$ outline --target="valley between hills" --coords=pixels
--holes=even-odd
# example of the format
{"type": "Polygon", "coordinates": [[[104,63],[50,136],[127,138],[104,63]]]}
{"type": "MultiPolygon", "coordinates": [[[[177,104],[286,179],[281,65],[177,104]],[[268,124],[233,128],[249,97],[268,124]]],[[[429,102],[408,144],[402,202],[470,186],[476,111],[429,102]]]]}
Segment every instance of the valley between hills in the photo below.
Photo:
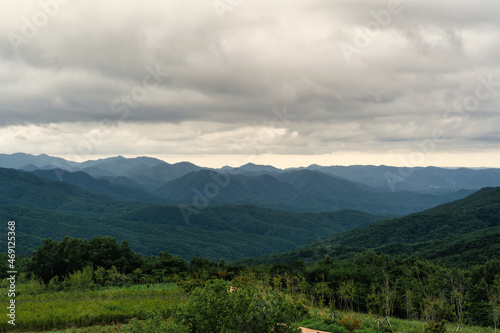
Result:
{"type": "MultiPolygon", "coordinates": [[[[463,169],[417,168],[406,179],[395,184],[390,182],[398,172],[397,168],[380,166],[325,167],[313,166],[298,169],[282,170],[269,166],[247,165],[237,168],[205,169],[186,162],[171,164],[149,157],[129,159],[120,157],[77,163],[44,155],[13,154],[0,156],[1,201],[0,212],[1,218],[20,221],[21,253],[28,256],[46,237],[61,241],[65,236],[88,238],[98,235],[115,237],[129,242],[134,250],[147,255],[167,251],[188,260],[195,256],[216,260],[222,258],[231,261],[294,250],[302,253],[317,252],[311,243],[320,241],[324,251],[343,257],[372,247],[390,255],[418,253],[427,259],[440,248],[441,260],[446,260],[446,244],[461,243],[468,233],[475,241],[485,241],[495,235],[497,206],[480,207],[485,198],[494,197],[495,189],[477,191],[484,186],[493,187],[500,184],[500,169],[463,169]],[[464,205],[472,200],[477,203],[464,205]]],[[[468,261],[480,261],[480,257],[471,255],[468,261]]]]}

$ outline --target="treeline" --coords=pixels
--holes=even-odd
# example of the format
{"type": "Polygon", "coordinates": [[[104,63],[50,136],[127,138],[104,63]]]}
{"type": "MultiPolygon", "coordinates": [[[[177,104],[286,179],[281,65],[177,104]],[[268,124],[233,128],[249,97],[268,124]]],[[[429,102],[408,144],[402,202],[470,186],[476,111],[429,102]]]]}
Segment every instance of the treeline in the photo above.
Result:
{"type": "Polygon", "coordinates": [[[59,243],[48,239],[30,257],[17,260],[24,278],[39,281],[52,290],[96,288],[100,286],[116,286],[173,282],[192,290],[210,280],[218,279],[248,284],[261,284],[271,287],[277,292],[303,296],[309,306],[321,304],[330,308],[332,317],[338,318],[347,312],[355,311],[374,314],[381,324],[388,325],[391,317],[414,320],[420,319],[432,322],[448,321],[463,324],[490,326],[498,326],[500,311],[500,260],[495,259],[468,269],[447,268],[432,262],[412,257],[390,259],[387,255],[378,255],[370,250],[363,254],[358,254],[353,261],[339,261],[329,257],[311,264],[297,260],[290,264],[265,264],[253,266],[226,264],[223,259],[216,262],[201,258],[194,258],[188,262],[178,257],[162,251],[158,256],[142,256],[131,250],[126,241],[119,243],[112,237],[96,237],[90,240],[83,240],[67,237],[59,243]]]}

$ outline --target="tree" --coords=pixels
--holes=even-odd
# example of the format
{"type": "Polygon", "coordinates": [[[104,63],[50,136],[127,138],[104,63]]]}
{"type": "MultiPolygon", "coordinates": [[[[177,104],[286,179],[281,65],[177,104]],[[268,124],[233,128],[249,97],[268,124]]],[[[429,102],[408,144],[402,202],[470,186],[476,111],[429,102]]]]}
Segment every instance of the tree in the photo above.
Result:
{"type": "Polygon", "coordinates": [[[320,306],[323,306],[325,302],[326,297],[330,294],[330,288],[329,288],[327,283],[325,282],[318,282],[320,283],[316,283],[313,288],[313,293],[314,293],[317,298],[318,296],[320,306]]]}
{"type": "Polygon", "coordinates": [[[32,261],[31,259],[30,269],[34,274],[42,279],[44,283],[48,283],[53,277],[58,276],[63,276],[66,272],[63,261],[58,252],[58,243],[49,238],[50,239],[44,239],[43,243],[37,250],[33,252],[32,261]]]}
{"type": "Polygon", "coordinates": [[[78,271],[82,271],[86,266],[91,265],[95,269],[102,267],[109,270],[113,265],[123,274],[129,273],[142,266],[142,257],[130,249],[127,241],[123,241],[120,245],[114,237],[102,237],[96,236],[89,241],[72,238],[67,236],[59,243],[49,239],[45,239],[42,245],[33,254],[29,267],[32,272],[41,278],[46,284],[54,277],[58,275],[61,279],[78,271]]]}
{"type": "Polygon", "coordinates": [[[353,280],[349,280],[347,281],[342,281],[339,285],[338,292],[340,296],[341,303],[341,307],[343,307],[344,311],[350,310],[351,312],[354,311],[354,301],[356,294],[356,288],[355,284],[353,280]]]}
{"type": "Polygon", "coordinates": [[[389,276],[388,274],[384,272],[385,277],[383,286],[382,287],[382,292],[384,303],[384,307],[385,319],[387,323],[391,326],[389,319],[393,314],[396,300],[397,300],[397,282],[392,286],[390,285],[389,276]]]}
{"type": "Polygon", "coordinates": [[[456,270],[451,271],[451,282],[452,286],[451,299],[454,304],[455,308],[455,312],[458,324],[456,331],[460,330],[462,327],[463,321],[464,307],[465,303],[464,298],[467,291],[467,284],[466,279],[462,271],[456,270]]]}
{"type": "Polygon", "coordinates": [[[382,316],[384,312],[384,301],[379,289],[376,284],[372,283],[371,288],[371,293],[368,295],[367,300],[367,304],[369,311],[376,315],[377,317],[376,324],[377,322],[377,330],[380,330],[380,326],[381,322],[380,319],[382,316]]]}
{"type": "Polygon", "coordinates": [[[82,240],[66,236],[58,245],[58,253],[59,257],[63,260],[64,264],[64,275],[69,274],[82,269],[88,264],[88,243],[86,240],[82,240]]]}
{"type": "Polygon", "coordinates": [[[106,271],[103,267],[99,266],[98,266],[96,270],[94,272],[94,282],[101,286],[104,286],[106,281],[106,271]]]}
{"type": "Polygon", "coordinates": [[[407,320],[412,320],[415,307],[414,306],[414,297],[415,297],[414,293],[411,289],[407,288],[405,294],[405,309],[407,316],[407,320]]]}
{"type": "Polygon", "coordinates": [[[164,272],[166,274],[178,274],[181,272],[186,272],[188,267],[186,263],[181,257],[177,255],[175,256],[167,252],[160,252],[160,256],[161,268],[164,272]]]}
{"type": "Polygon", "coordinates": [[[492,285],[490,286],[489,291],[489,298],[492,310],[492,314],[494,330],[497,331],[499,322],[500,310],[500,275],[496,275],[492,285]]]}
{"type": "Polygon", "coordinates": [[[113,265],[123,274],[131,272],[142,265],[142,261],[141,256],[131,250],[127,241],[123,241],[120,245],[115,238],[108,236],[104,237],[96,236],[88,242],[89,251],[88,257],[88,261],[96,268],[100,266],[106,269],[110,269],[113,265]]]}

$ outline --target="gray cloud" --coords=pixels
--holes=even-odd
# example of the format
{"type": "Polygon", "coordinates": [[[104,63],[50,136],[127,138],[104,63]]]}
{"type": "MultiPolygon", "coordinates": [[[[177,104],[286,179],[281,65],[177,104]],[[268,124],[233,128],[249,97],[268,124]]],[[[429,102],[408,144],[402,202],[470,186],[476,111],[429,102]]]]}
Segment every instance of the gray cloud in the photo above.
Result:
{"type": "MultiPolygon", "coordinates": [[[[175,143],[168,149],[194,153],[236,153],[249,140],[271,125],[285,130],[262,146],[261,152],[282,154],[327,153],[338,150],[349,151],[411,149],[416,141],[430,138],[434,129],[442,129],[446,138],[467,148],[467,142],[484,142],[484,147],[496,147],[498,140],[492,125],[498,116],[499,93],[480,101],[478,108],[465,117],[458,112],[448,113],[457,104],[474,95],[480,77],[492,76],[495,82],[500,82],[500,71],[497,58],[500,47],[500,22],[496,19],[500,4],[495,0],[439,2],[401,0],[401,13],[395,14],[361,48],[357,43],[360,31],[367,36],[365,28],[387,13],[389,1],[374,0],[350,1],[244,1],[220,18],[211,2],[177,1],[162,2],[92,1],[63,3],[31,38],[22,33],[27,24],[35,24],[35,15],[45,12],[39,3],[53,3],[58,0],[22,4],[9,0],[0,4],[0,75],[0,127],[18,130],[16,145],[22,149],[31,139],[20,127],[62,124],[63,133],[53,134],[53,138],[66,134],[69,142],[75,146],[79,129],[97,127],[104,120],[122,124],[136,142],[148,142],[158,152],[163,142],[175,143]],[[138,99],[131,95],[143,91],[148,68],[158,68],[169,75],[138,99]],[[159,124],[176,134],[187,124],[192,135],[189,139],[180,135],[147,138],[148,128],[159,124]],[[272,110],[286,107],[295,116],[280,124],[272,110]],[[357,48],[349,64],[342,51],[342,42],[357,48]],[[17,36],[25,39],[14,50],[12,40],[17,36]],[[197,134],[194,124],[206,124],[206,128],[197,134]],[[461,118],[460,126],[449,121],[452,116],[461,118]],[[198,135],[205,139],[200,141],[193,138],[198,135]],[[186,147],[195,143],[199,149],[186,147]]],[[[108,152],[119,146],[112,137],[105,137],[99,149],[108,152]]],[[[448,145],[443,138],[439,146],[445,150],[448,145]]]]}

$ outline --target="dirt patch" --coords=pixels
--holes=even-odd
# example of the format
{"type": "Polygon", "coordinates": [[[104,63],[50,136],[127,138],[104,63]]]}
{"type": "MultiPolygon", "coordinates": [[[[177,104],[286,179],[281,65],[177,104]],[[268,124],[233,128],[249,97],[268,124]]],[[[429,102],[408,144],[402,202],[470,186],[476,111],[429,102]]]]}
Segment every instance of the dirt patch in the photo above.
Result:
{"type": "Polygon", "coordinates": [[[302,333],[328,333],[330,332],[316,330],[300,327],[302,329],[302,333]]]}

